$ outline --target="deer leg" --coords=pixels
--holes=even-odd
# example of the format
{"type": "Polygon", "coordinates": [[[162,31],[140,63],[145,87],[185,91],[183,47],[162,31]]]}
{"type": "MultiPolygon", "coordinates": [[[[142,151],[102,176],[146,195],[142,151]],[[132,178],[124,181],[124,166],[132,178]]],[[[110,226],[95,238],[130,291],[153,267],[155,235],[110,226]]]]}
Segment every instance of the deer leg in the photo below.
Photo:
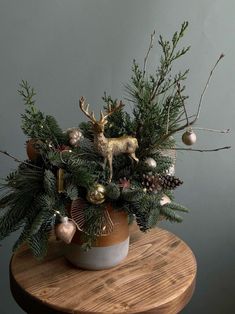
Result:
{"type": "Polygon", "coordinates": [[[110,155],[107,157],[108,160],[110,173],[109,178],[109,182],[111,182],[113,174],[112,161],[112,157],[114,156],[110,155]]]}
{"type": "Polygon", "coordinates": [[[136,156],[134,152],[129,155],[129,156],[138,163],[139,161],[139,160],[136,156]]]}
{"type": "Polygon", "coordinates": [[[103,169],[105,170],[107,162],[107,158],[104,158],[103,165],[103,169]]]}

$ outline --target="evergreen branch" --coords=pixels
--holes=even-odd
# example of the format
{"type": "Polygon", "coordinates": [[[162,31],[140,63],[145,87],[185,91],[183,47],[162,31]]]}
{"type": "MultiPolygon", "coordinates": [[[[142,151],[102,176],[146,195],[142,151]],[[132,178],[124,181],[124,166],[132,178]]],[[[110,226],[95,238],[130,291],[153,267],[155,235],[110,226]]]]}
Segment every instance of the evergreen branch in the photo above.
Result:
{"type": "Polygon", "coordinates": [[[147,60],[149,56],[149,54],[151,50],[153,47],[153,42],[155,34],[155,30],[154,30],[150,37],[150,41],[146,56],[145,55],[143,67],[142,73],[143,71],[143,78],[144,78],[146,70],[146,66],[147,60]]]}
{"type": "Polygon", "coordinates": [[[183,221],[183,220],[179,215],[175,213],[175,211],[171,209],[168,205],[169,204],[162,206],[160,210],[161,216],[162,214],[165,218],[166,219],[172,222],[177,222],[179,223],[183,221]]]}
{"type": "MultiPolygon", "coordinates": [[[[25,103],[25,105],[27,105],[33,107],[35,103],[35,100],[33,98],[36,94],[36,93],[33,88],[29,85],[27,81],[22,80],[22,81],[20,85],[21,89],[17,92],[22,96],[25,103]]],[[[35,109],[34,112],[36,112],[35,109]]]]}
{"type": "Polygon", "coordinates": [[[189,212],[189,209],[184,206],[181,205],[176,203],[170,202],[172,203],[167,203],[167,207],[173,210],[187,213],[189,212]]]}

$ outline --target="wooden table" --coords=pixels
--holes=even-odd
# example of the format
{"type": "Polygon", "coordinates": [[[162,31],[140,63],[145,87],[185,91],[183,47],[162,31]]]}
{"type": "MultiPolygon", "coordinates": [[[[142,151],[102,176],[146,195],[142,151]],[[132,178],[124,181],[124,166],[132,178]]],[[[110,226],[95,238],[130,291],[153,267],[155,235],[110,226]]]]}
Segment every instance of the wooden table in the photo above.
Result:
{"type": "Polygon", "coordinates": [[[95,313],[144,313],[171,314],[180,312],[190,300],[194,290],[196,273],[196,260],[190,248],[180,239],[173,234],[165,230],[158,228],[143,234],[135,228],[131,234],[130,252],[127,259],[113,269],[98,271],[88,271],[77,269],[67,262],[61,254],[61,243],[54,241],[50,244],[50,254],[43,262],[39,262],[34,259],[27,247],[24,247],[12,257],[10,268],[11,291],[16,301],[26,312],[34,314],[84,313],[88,314],[95,313]]]}

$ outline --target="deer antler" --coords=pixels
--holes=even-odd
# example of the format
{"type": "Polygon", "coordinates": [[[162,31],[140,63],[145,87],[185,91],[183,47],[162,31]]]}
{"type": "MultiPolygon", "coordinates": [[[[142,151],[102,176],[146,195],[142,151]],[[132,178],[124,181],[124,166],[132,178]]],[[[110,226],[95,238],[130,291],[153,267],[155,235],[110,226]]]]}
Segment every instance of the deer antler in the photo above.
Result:
{"type": "Polygon", "coordinates": [[[98,122],[103,123],[107,120],[108,116],[112,115],[115,112],[119,110],[123,107],[124,107],[124,105],[121,100],[118,104],[116,101],[115,106],[112,107],[111,104],[108,104],[108,109],[106,110],[106,114],[104,114],[101,110],[100,113],[100,121],[98,122]]]}
{"type": "Polygon", "coordinates": [[[89,104],[86,104],[85,102],[85,98],[83,97],[81,97],[79,101],[79,104],[80,108],[85,115],[90,119],[92,123],[96,123],[97,121],[94,115],[94,114],[93,110],[90,114],[88,110],[89,108],[89,104]]]}

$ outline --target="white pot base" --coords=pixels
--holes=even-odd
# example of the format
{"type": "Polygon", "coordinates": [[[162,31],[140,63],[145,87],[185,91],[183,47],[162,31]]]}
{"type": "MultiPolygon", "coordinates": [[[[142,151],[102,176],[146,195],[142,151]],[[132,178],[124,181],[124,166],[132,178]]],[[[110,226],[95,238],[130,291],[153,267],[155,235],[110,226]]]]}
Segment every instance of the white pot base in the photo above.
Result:
{"type": "Polygon", "coordinates": [[[109,246],[103,247],[93,247],[87,251],[83,250],[80,245],[73,243],[69,244],[66,248],[65,253],[65,257],[74,265],[80,268],[91,270],[98,270],[110,268],[115,266],[118,264],[127,256],[129,248],[129,237],[120,243],[109,246]]]}

